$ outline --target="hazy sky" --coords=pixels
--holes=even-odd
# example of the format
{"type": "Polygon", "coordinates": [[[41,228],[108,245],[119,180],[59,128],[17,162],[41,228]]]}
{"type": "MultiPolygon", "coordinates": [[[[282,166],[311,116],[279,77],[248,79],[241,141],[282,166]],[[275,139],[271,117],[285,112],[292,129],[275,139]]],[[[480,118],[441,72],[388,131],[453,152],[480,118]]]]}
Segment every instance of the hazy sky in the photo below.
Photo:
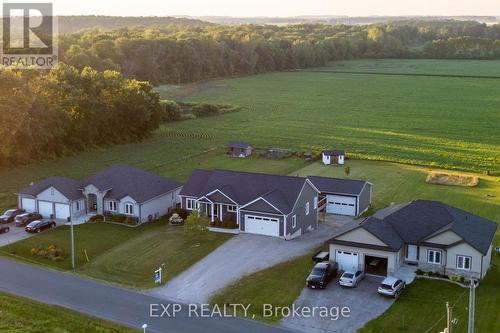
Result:
{"type": "Polygon", "coordinates": [[[380,15],[491,15],[500,16],[500,0],[360,0],[53,0],[55,7],[56,14],[61,15],[92,14],[99,15],[144,16],[186,15],[197,16],[287,16],[310,15],[342,15],[357,16],[380,15]]]}

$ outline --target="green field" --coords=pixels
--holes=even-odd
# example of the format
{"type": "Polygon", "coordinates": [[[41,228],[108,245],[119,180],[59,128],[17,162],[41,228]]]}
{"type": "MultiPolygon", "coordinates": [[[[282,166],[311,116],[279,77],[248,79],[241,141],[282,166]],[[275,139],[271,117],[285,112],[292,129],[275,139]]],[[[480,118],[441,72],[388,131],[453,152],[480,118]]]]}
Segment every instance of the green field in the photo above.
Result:
{"type": "MultiPolygon", "coordinates": [[[[75,227],[76,259],[76,273],[90,277],[135,288],[151,288],[155,286],[153,282],[153,273],[161,264],[165,264],[162,283],[166,282],[201,259],[227,240],[232,235],[201,231],[196,233],[184,231],[184,227],[171,227],[164,221],[146,224],[136,228],[109,224],[83,224],[75,227]],[[88,262],[84,252],[86,250],[90,261],[88,262]]],[[[71,270],[70,249],[70,238],[69,227],[63,226],[1,248],[0,255],[10,255],[14,254],[14,258],[63,270],[71,270]],[[61,262],[53,262],[41,257],[31,255],[30,249],[34,247],[46,247],[53,244],[64,251],[66,259],[61,262]]]]}
{"type": "Polygon", "coordinates": [[[28,299],[10,295],[4,293],[0,293],[0,331],[6,333],[45,333],[49,332],[58,333],[88,333],[92,332],[109,333],[130,333],[139,331],[127,328],[74,312],[60,307],[40,303],[28,299]]]}

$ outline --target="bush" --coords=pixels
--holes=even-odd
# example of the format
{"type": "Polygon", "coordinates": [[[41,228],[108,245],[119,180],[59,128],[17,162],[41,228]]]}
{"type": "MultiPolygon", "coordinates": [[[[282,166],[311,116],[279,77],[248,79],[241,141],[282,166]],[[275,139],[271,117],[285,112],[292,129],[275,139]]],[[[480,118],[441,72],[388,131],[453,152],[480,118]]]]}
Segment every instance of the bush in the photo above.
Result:
{"type": "Polygon", "coordinates": [[[129,225],[136,225],[137,223],[137,219],[133,217],[127,217],[125,223],[129,225]]]}
{"type": "Polygon", "coordinates": [[[100,222],[104,222],[104,215],[98,215],[100,214],[93,216],[89,219],[89,222],[95,222],[93,223],[100,222]]]}
{"type": "Polygon", "coordinates": [[[162,121],[166,122],[170,122],[180,120],[181,118],[181,108],[179,104],[174,101],[168,100],[163,100],[161,101],[162,111],[162,121]]]}
{"type": "Polygon", "coordinates": [[[175,213],[179,215],[183,220],[186,220],[190,213],[186,210],[180,207],[176,207],[170,210],[168,218],[169,218],[175,213]]]}
{"type": "Polygon", "coordinates": [[[115,222],[119,223],[123,223],[127,220],[127,216],[123,214],[116,214],[114,215],[113,216],[112,221],[115,222]]]}
{"type": "Polygon", "coordinates": [[[211,104],[202,103],[202,104],[195,105],[192,109],[193,114],[197,116],[198,117],[204,117],[213,116],[219,114],[219,107],[215,105],[211,104]]]}
{"type": "Polygon", "coordinates": [[[39,254],[37,253],[42,249],[37,248],[31,248],[30,252],[32,256],[39,254]]]}
{"type": "Polygon", "coordinates": [[[463,278],[460,276],[456,275],[452,275],[451,277],[450,275],[450,280],[456,282],[461,282],[463,278]]]}

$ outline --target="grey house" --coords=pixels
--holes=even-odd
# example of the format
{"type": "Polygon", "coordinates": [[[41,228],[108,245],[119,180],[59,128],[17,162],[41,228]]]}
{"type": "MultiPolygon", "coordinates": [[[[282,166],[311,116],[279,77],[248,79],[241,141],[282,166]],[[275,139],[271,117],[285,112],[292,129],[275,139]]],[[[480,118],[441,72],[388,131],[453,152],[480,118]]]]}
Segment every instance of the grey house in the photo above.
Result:
{"type": "Polygon", "coordinates": [[[387,275],[395,272],[404,264],[414,265],[423,271],[436,272],[447,275],[458,275],[470,278],[480,279],[485,276],[490,266],[492,250],[492,244],[497,227],[496,223],[465,211],[436,201],[416,200],[402,207],[382,218],[371,217],[361,222],[355,222],[348,225],[330,240],[330,259],[337,262],[342,270],[362,270],[369,274],[382,275],[387,275]]]}
{"type": "Polygon", "coordinates": [[[234,157],[246,157],[251,155],[253,151],[253,147],[249,144],[244,142],[239,142],[233,141],[228,143],[227,149],[227,155],[234,157]]]}
{"type": "Polygon", "coordinates": [[[211,221],[232,221],[237,223],[239,232],[267,235],[287,239],[292,239],[317,228],[318,224],[317,205],[318,201],[318,192],[308,179],[300,177],[295,177],[221,170],[195,170],[188,181],[184,186],[180,193],[182,207],[188,210],[193,210],[197,209],[200,213],[209,217],[211,221]]]}
{"type": "Polygon", "coordinates": [[[105,169],[81,181],[59,177],[51,177],[29,186],[18,192],[18,206],[30,212],[36,211],[46,218],[66,219],[70,217],[73,221],[84,222],[93,215],[106,213],[121,214],[136,218],[140,223],[163,216],[178,203],[178,194],[182,187],[181,183],[128,166],[115,165],[105,169]]]}

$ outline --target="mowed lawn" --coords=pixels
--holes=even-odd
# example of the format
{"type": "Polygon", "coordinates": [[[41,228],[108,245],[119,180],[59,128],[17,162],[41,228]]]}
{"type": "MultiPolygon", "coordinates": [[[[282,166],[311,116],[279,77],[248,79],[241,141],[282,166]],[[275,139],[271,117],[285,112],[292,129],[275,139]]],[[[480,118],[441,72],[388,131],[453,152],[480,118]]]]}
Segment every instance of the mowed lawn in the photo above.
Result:
{"type": "MultiPolygon", "coordinates": [[[[480,184],[476,187],[464,187],[427,184],[425,180],[429,168],[375,161],[348,160],[345,164],[351,168],[349,178],[366,179],[374,184],[373,195],[375,209],[384,208],[392,202],[398,203],[420,198],[442,201],[470,211],[500,224],[500,177],[495,177],[480,175],[480,184]]],[[[401,299],[382,316],[370,322],[361,332],[365,333],[392,332],[397,333],[408,332],[424,332],[439,320],[445,313],[445,302],[456,303],[455,313],[459,320],[456,333],[465,333],[466,329],[464,313],[468,295],[463,296],[464,289],[444,282],[436,281],[419,280],[407,288],[401,299]]],[[[290,306],[304,287],[304,281],[312,265],[311,256],[306,256],[244,277],[220,292],[210,302],[219,304],[232,303],[239,299],[244,303],[255,303],[254,313],[256,319],[275,322],[282,318],[263,318],[260,309],[260,304],[269,303],[278,306],[290,306]],[[286,275],[286,289],[279,288],[283,275],[286,275]]],[[[498,291],[500,287],[500,255],[494,254],[491,271],[477,290],[477,333],[499,332],[500,328],[500,313],[498,309],[500,298],[498,291]]],[[[293,173],[300,175],[315,175],[346,178],[343,167],[325,166],[319,163],[315,163],[293,173]]],[[[500,246],[500,239],[498,231],[493,246],[500,246]]],[[[441,319],[441,326],[429,332],[438,332],[444,327],[441,319]]]]}
{"type": "MultiPolygon", "coordinates": [[[[401,75],[382,75],[323,72],[313,69],[303,71],[265,74],[248,77],[212,81],[200,84],[200,90],[187,97],[187,101],[222,103],[238,105],[244,109],[236,113],[164,126],[169,129],[188,132],[194,135],[206,134],[223,141],[236,138],[246,140],[259,147],[288,147],[303,150],[319,147],[345,149],[350,157],[482,172],[500,173],[500,85],[500,79],[465,77],[440,77],[401,75]]],[[[415,73],[431,73],[435,67],[445,66],[444,73],[451,73],[474,75],[483,75],[496,65],[491,62],[440,62],[437,66],[434,60],[414,61],[415,73]]],[[[392,71],[406,73],[408,69],[403,64],[392,71]]],[[[168,89],[164,88],[164,96],[169,96],[168,89]]],[[[190,84],[186,89],[196,91],[190,84]]]]}
{"type": "MultiPolygon", "coordinates": [[[[164,263],[163,283],[188,268],[208,254],[231,237],[231,235],[202,231],[194,233],[185,231],[185,227],[176,227],[168,225],[165,220],[152,223],[148,223],[136,228],[109,224],[83,224],[75,227],[76,259],[76,273],[134,288],[150,288],[155,286],[153,279],[154,271],[164,263]],[[88,262],[85,250],[88,256],[88,262]]],[[[0,255],[13,255],[14,258],[63,270],[71,270],[70,248],[70,232],[69,227],[63,226],[1,248],[0,255]],[[61,262],[53,262],[41,257],[31,255],[30,250],[34,247],[46,247],[53,244],[64,251],[66,259],[61,262]]]]}
{"type": "Polygon", "coordinates": [[[138,331],[80,314],[60,307],[44,304],[27,299],[3,293],[0,293],[0,331],[6,333],[37,333],[56,332],[87,333],[91,332],[108,333],[130,333],[138,331]]]}

